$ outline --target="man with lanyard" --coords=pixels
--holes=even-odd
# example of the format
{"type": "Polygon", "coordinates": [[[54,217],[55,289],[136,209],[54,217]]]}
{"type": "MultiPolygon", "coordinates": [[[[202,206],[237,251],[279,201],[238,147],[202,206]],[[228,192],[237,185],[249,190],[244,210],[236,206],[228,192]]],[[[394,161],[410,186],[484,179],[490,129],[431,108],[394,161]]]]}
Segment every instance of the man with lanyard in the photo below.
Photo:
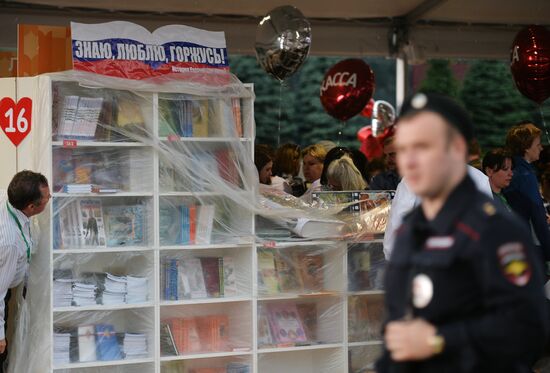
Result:
{"type": "Polygon", "coordinates": [[[0,208],[0,300],[4,298],[4,304],[0,303],[0,354],[0,372],[4,372],[4,363],[7,357],[6,324],[8,313],[7,307],[10,294],[10,289],[21,284],[25,278],[30,260],[33,241],[32,240],[30,222],[29,218],[42,212],[45,208],[51,196],[47,180],[43,175],[29,171],[21,171],[14,176],[8,187],[8,198],[1,201],[0,208]]]}
{"type": "Polygon", "coordinates": [[[529,367],[540,354],[548,332],[547,308],[543,291],[542,267],[536,258],[527,227],[515,217],[497,210],[491,199],[477,189],[466,169],[467,144],[473,135],[473,126],[467,112],[449,98],[433,94],[417,94],[404,103],[397,127],[395,139],[398,167],[412,192],[421,198],[421,204],[408,215],[398,230],[394,247],[386,272],[386,308],[388,319],[384,329],[384,355],[377,363],[377,372],[452,373],[496,372],[501,373],[531,372],[529,367]]]}

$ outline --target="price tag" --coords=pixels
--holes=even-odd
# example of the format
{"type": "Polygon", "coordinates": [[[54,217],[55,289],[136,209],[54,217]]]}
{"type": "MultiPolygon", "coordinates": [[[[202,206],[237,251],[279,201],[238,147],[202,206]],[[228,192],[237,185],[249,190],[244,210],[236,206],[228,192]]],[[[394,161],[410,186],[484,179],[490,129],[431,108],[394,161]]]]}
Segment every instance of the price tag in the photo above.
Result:
{"type": "Polygon", "coordinates": [[[0,126],[5,134],[16,147],[20,144],[31,131],[32,123],[32,100],[28,97],[21,98],[17,103],[10,97],[5,97],[0,100],[0,126]]]}
{"type": "Polygon", "coordinates": [[[174,134],[170,134],[167,138],[168,141],[171,142],[176,142],[180,141],[181,137],[178,135],[174,134]]]}
{"type": "Polygon", "coordinates": [[[63,140],[63,147],[68,148],[76,148],[77,146],[77,140],[63,140]]]}

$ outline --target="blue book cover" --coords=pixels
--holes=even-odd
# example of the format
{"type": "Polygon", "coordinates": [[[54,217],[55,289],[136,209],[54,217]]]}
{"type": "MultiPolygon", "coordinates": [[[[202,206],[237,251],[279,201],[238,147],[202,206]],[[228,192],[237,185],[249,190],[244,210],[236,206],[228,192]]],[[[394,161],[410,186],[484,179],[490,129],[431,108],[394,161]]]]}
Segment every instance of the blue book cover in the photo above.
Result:
{"type": "Polygon", "coordinates": [[[229,363],[226,368],[227,373],[250,373],[250,368],[248,365],[239,363],[229,363]]]}
{"type": "Polygon", "coordinates": [[[179,264],[177,259],[171,259],[170,261],[169,286],[169,300],[178,300],[178,264],[179,264]]]}
{"type": "Polygon", "coordinates": [[[107,324],[95,324],[96,338],[96,348],[97,356],[98,360],[103,361],[119,360],[123,358],[122,357],[120,346],[118,342],[114,327],[113,325],[107,324]]]}
{"type": "Polygon", "coordinates": [[[190,224],[189,207],[187,206],[182,205],[180,208],[182,218],[181,235],[182,239],[181,242],[183,245],[190,244],[190,224]]]}

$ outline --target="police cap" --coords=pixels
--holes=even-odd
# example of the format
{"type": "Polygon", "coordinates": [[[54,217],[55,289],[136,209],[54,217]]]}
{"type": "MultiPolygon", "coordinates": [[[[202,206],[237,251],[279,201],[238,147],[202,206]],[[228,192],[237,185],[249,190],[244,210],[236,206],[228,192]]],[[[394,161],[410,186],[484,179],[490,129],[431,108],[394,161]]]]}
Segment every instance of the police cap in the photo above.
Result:
{"type": "Polygon", "coordinates": [[[432,93],[417,93],[405,101],[402,106],[399,118],[426,111],[438,114],[444,118],[447,122],[458,130],[468,142],[474,138],[474,130],[473,123],[469,115],[465,109],[455,101],[449,97],[443,95],[432,93]]]}

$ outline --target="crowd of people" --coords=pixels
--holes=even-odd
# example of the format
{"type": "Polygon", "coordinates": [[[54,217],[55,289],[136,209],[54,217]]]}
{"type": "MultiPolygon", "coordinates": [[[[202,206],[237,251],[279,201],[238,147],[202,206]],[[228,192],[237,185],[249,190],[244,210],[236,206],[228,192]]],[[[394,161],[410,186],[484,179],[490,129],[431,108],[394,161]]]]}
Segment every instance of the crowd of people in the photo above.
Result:
{"type": "MultiPolygon", "coordinates": [[[[310,202],[312,192],[320,190],[396,190],[401,182],[401,177],[397,168],[395,147],[393,143],[394,138],[391,136],[383,140],[383,157],[370,159],[357,149],[338,146],[330,141],[322,141],[301,149],[299,145],[287,143],[275,149],[265,144],[258,144],[255,148],[255,162],[259,175],[260,183],[285,192],[310,202]]],[[[490,149],[482,156],[482,151],[476,139],[469,142],[468,163],[470,167],[477,169],[487,176],[491,193],[497,206],[507,212],[513,212],[520,216],[530,227],[534,244],[540,249],[541,258],[550,263],[550,146],[542,147],[541,130],[532,123],[524,122],[511,127],[501,147],[490,149]]],[[[480,174],[472,170],[472,177],[480,179],[480,174]]],[[[480,183],[487,183],[482,175],[480,183]]]]}

